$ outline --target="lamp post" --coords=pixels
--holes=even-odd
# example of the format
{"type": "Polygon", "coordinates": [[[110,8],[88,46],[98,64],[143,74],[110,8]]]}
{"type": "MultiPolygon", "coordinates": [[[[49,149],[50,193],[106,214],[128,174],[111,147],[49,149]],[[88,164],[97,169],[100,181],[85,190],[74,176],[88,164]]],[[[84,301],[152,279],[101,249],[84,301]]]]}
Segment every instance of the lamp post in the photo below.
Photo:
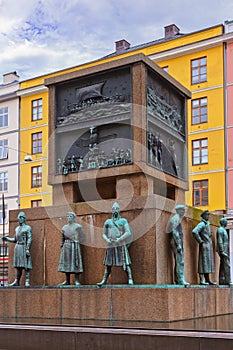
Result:
{"type": "MultiPolygon", "coordinates": [[[[3,229],[2,236],[5,237],[5,216],[6,218],[5,211],[5,204],[4,195],[2,192],[2,215],[3,229]]],[[[5,284],[5,280],[4,282],[5,274],[5,241],[3,238],[3,245],[2,243],[3,253],[3,271],[2,275],[3,281],[2,281],[3,283],[3,287],[5,284]]]]}

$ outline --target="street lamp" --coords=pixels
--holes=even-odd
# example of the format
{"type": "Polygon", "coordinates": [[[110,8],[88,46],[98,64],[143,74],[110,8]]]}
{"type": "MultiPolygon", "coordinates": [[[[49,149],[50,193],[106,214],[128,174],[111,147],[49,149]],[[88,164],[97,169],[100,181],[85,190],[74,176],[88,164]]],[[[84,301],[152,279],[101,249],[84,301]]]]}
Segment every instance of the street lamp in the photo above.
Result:
{"type": "MultiPolygon", "coordinates": [[[[28,154],[24,157],[24,161],[27,162],[31,162],[32,160],[32,158],[30,154],[28,154]]],[[[21,152],[22,152],[22,151],[21,150],[21,152]]]]}
{"type": "Polygon", "coordinates": [[[30,154],[24,151],[20,150],[18,150],[14,148],[8,146],[8,149],[11,149],[18,152],[19,153],[23,153],[27,155],[24,157],[24,161],[27,162],[31,162],[32,160],[32,158],[30,154]]]}

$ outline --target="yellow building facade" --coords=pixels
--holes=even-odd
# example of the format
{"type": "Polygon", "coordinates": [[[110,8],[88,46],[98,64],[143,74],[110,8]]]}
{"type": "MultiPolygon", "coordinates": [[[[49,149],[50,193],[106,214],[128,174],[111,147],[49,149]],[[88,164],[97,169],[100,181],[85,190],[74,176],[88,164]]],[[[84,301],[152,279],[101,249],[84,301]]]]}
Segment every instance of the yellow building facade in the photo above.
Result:
{"type": "Polygon", "coordinates": [[[116,52],[99,60],[25,81],[21,83],[19,94],[21,98],[20,129],[20,140],[21,149],[32,155],[32,163],[24,162],[22,157],[20,167],[20,207],[25,208],[39,205],[46,206],[52,204],[52,188],[47,185],[48,167],[47,147],[48,141],[48,93],[44,83],[45,79],[54,76],[89,67],[142,52],[146,55],[192,92],[192,99],[188,104],[188,156],[189,190],[186,196],[186,204],[204,209],[221,212],[226,209],[225,166],[224,137],[224,36],[222,24],[193,33],[183,35],[179,33],[171,37],[127,49],[120,52],[116,52]]]}

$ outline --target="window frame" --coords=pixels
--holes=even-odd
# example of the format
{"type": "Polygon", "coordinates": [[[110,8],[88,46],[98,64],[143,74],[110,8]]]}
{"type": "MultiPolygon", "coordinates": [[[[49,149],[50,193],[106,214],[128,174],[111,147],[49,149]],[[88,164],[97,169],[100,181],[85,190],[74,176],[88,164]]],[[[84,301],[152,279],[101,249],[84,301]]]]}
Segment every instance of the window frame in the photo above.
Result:
{"type": "Polygon", "coordinates": [[[8,139],[1,139],[0,142],[0,160],[8,159],[8,139]]]}
{"type": "Polygon", "coordinates": [[[39,166],[35,166],[31,167],[31,188],[35,188],[42,187],[42,165],[37,165],[39,166]],[[34,174],[34,169],[35,171],[37,168],[37,170],[34,174]],[[40,168],[40,172],[39,170],[40,168]]]}
{"type": "Polygon", "coordinates": [[[196,207],[204,206],[208,206],[209,200],[209,183],[208,179],[205,179],[201,180],[193,181],[192,184],[193,206],[196,207]],[[199,205],[196,200],[196,197],[195,192],[196,192],[199,191],[199,205]],[[208,197],[206,199],[204,198],[203,200],[203,192],[207,192],[207,195],[204,197],[208,197]],[[195,184],[198,184],[196,183],[200,183],[199,187],[196,187],[195,189],[195,184]],[[205,182],[207,183],[207,186],[203,186],[204,181],[205,182]],[[206,202],[203,201],[206,200],[206,202]]]}
{"type": "Polygon", "coordinates": [[[165,72],[169,73],[169,66],[168,65],[166,66],[161,67],[165,72]]]}
{"type": "Polygon", "coordinates": [[[43,116],[42,115],[43,109],[42,111],[43,104],[43,100],[44,99],[40,98],[31,101],[31,117],[32,121],[42,120],[43,116]]]}
{"type": "Polygon", "coordinates": [[[0,128],[8,127],[9,120],[8,115],[9,117],[9,111],[8,107],[3,107],[1,108],[0,109],[0,128]]]}
{"type": "Polygon", "coordinates": [[[7,192],[8,190],[8,171],[2,171],[4,172],[0,172],[0,192],[7,192]],[[2,177],[3,174],[3,179],[2,177]]]}
{"type": "Polygon", "coordinates": [[[207,56],[201,56],[203,57],[196,58],[191,60],[191,85],[194,85],[202,83],[207,81],[207,56]],[[202,60],[205,59],[205,64],[202,64],[202,60]],[[194,72],[197,71],[197,74],[194,75],[194,72]],[[194,66],[195,62],[197,62],[197,65],[194,66]],[[204,68],[204,73],[202,73],[202,71],[204,68]]]}
{"type": "Polygon", "coordinates": [[[39,199],[35,200],[31,200],[31,208],[42,207],[42,200],[43,199],[39,199]],[[41,205],[38,205],[38,203],[40,203],[41,205]],[[37,205],[33,205],[33,204],[37,204],[37,205]]]}
{"type": "Polygon", "coordinates": [[[42,131],[34,133],[31,134],[31,153],[33,154],[37,154],[42,153],[42,135],[42,131]],[[40,135],[41,137],[37,137],[40,135]],[[35,139],[32,138],[36,137],[35,138],[35,139]]]}
{"type": "Polygon", "coordinates": [[[198,139],[192,140],[192,165],[194,166],[199,165],[208,164],[208,138],[201,138],[203,139],[198,139]],[[199,147],[194,147],[194,143],[197,142],[199,142],[199,147]],[[196,152],[199,151],[199,155],[197,156],[194,155],[194,152],[196,152]],[[202,145],[203,141],[207,141],[207,145],[202,145]],[[199,159],[199,162],[197,163],[194,162],[194,159],[199,159]],[[207,155],[203,154],[204,149],[205,150],[207,150],[207,155]],[[207,156],[207,161],[203,161],[205,156],[206,158],[207,156]]]}
{"type": "Polygon", "coordinates": [[[9,248],[8,250],[8,245],[5,241],[4,245],[2,242],[0,245],[0,257],[6,257],[8,256],[9,248]]]}
{"type": "Polygon", "coordinates": [[[191,111],[192,125],[202,124],[203,123],[207,123],[208,121],[208,100],[207,96],[191,100],[191,111]],[[194,103],[198,103],[198,105],[197,106],[193,106],[194,103]],[[202,113],[204,109],[206,109],[206,113],[202,113]],[[194,122],[194,119],[198,119],[198,122],[194,122]],[[197,115],[194,115],[194,112],[197,111],[197,115]],[[204,104],[204,100],[206,100],[206,104],[204,104]],[[206,120],[204,120],[204,117],[206,117],[206,120]]]}

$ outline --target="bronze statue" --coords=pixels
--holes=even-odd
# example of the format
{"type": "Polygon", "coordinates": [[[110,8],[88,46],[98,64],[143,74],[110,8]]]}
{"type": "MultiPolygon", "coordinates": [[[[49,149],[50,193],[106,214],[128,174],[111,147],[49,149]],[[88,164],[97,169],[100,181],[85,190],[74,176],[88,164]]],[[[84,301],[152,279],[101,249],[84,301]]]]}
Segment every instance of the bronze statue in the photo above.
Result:
{"type": "Polygon", "coordinates": [[[232,285],[231,278],[230,264],[229,251],[229,241],[228,234],[226,230],[227,223],[227,219],[225,218],[221,218],[220,221],[220,226],[217,231],[217,248],[216,250],[219,255],[220,259],[219,278],[219,284],[222,285],[232,285]]]}
{"type": "Polygon", "coordinates": [[[64,225],[62,229],[61,249],[60,254],[60,259],[58,269],[58,271],[66,274],[66,279],[63,283],[59,284],[60,286],[65,285],[70,285],[70,275],[75,273],[75,285],[78,286],[80,285],[79,278],[79,274],[83,272],[83,267],[81,251],[80,245],[84,240],[84,233],[81,225],[76,222],[76,215],[72,212],[68,212],[67,215],[68,224],[64,225]]]}
{"type": "Polygon", "coordinates": [[[214,272],[214,259],[213,255],[212,238],[211,240],[212,233],[210,229],[209,217],[210,213],[207,209],[201,213],[202,221],[194,228],[192,232],[195,238],[199,244],[199,250],[198,271],[201,285],[213,285],[217,283],[210,281],[209,274],[214,272]]]}
{"type": "Polygon", "coordinates": [[[11,242],[16,243],[14,250],[14,259],[13,266],[17,269],[16,277],[15,281],[8,286],[20,286],[20,280],[22,275],[22,271],[24,268],[26,277],[25,282],[25,286],[30,286],[30,271],[32,268],[32,262],[30,253],[30,249],[32,242],[32,231],[30,226],[26,224],[26,217],[24,212],[20,212],[18,215],[18,219],[19,225],[15,230],[15,234],[13,238],[7,237],[2,237],[2,239],[11,242]]]}
{"type": "Polygon", "coordinates": [[[111,271],[112,266],[122,266],[127,273],[128,277],[128,284],[133,286],[133,281],[132,274],[130,266],[131,262],[129,253],[128,248],[129,242],[132,241],[132,233],[128,221],[120,216],[120,208],[119,203],[115,202],[112,207],[112,218],[106,220],[104,224],[103,233],[103,239],[107,242],[107,247],[105,256],[104,260],[105,270],[103,278],[101,282],[96,284],[100,287],[106,283],[111,271]]]}
{"type": "Polygon", "coordinates": [[[170,236],[170,243],[172,251],[173,251],[175,263],[174,270],[174,280],[176,284],[187,286],[189,283],[185,281],[184,276],[184,256],[183,237],[183,233],[182,228],[181,221],[185,213],[185,209],[186,209],[185,205],[178,205],[175,207],[176,213],[169,221],[167,227],[167,232],[170,236]]]}

